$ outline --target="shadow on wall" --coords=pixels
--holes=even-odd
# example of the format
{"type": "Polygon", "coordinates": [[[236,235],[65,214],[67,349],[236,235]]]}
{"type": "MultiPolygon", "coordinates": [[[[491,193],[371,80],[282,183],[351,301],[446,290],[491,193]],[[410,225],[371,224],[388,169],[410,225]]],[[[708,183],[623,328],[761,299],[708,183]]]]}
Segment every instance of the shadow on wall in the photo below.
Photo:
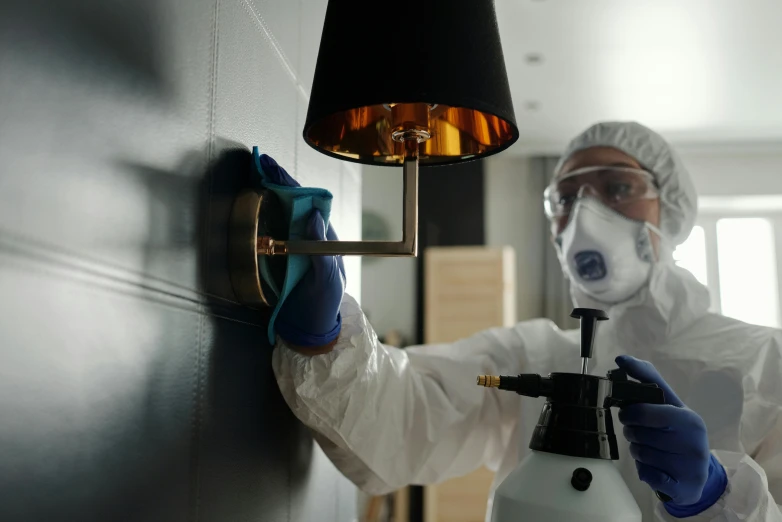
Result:
{"type": "MultiPolygon", "coordinates": [[[[63,48],[74,50],[78,49],[79,61],[89,54],[106,66],[124,72],[117,75],[106,75],[105,79],[123,80],[119,85],[125,88],[129,73],[135,80],[136,87],[143,85],[163,99],[173,99],[174,87],[168,83],[171,76],[166,58],[162,52],[166,47],[164,40],[167,28],[175,25],[170,22],[168,15],[163,9],[164,4],[155,0],[139,0],[132,2],[106,2],[99,0],[80,0],[58,3],[54,10],[51,3],[41,0],[11,0],[0,5],[0,17],[6,17],[7,28],[28,32],[39,31],[43,33],[37,40],[43,42],[60,40],[63,48]],[[36,20],[36,24],[30,24],[29,20],[36,20]]],[[[82,60],[85,71],[89,71],[95,64],[82,60]]]]}
{"type": "MultiPolygon", "coordinates": [[[[314,444],[311,434],[292,414],[280,394],[271,366],[272,347],[268,345],[266,331],[270,310],[254,310],[237,304],[230,282],[228,252],[228,226],[233,200],[240,189],[255,183],[251,153],[238,143],[218,141],[216,158],[201,177],[184,175],[188,170],[203,164],[200,153],[190,154],[173,173],[128,163],[124,165],[156,196],[150,199],[150,241],[145,266],[154,267],[160,262],[160,243],[174,249],[197,243],[202,305],[206,307],[199,326],[193,390],[193,415],[190,445],[189,500],[190,516],[202,520],[219,520],[227,515],[233,521],[290,520],[291,497],[304,490],[310,476],[314,444]]],[[[166,484],[171,480],[159,464],[150,462],[150,474],[155,473],[160,503],[165,503],[166,484]]]]}
{"type": "Polygon", "coordinates": [[[172,171],[123,160],[117,162],[119,168],[126,173],[146,194],[149,231],[145,234],[146,242],[141,246],[144,253],[142,274],[155,281],[158,266],[163,265],[179,251],[187,252],[196,247],[198,254],[198,272],[199,288],[190,289],[200,296],[215,315],[260,326],[268,320],[270,311],[266,309],[255,310],[239,305],[231,285],[228,252],[229,220],[234,200],[240,189],[257,183],[253,174],[251,153],[237,143],[220,141],[216,148],[220,151],[215,159],[204,169],[206,153],[195,151],[187,154],[172,171]]]}
{"type": "Polygon", "coordinates": [[[211,296],[209,306],[213,314],[210,331],[212,348],[208,354],[201,355],[196,421],[200,429],[193,448],[194,474],[193,495],[204,500],[202,506],[210,511],[201,514],[209,520],[231,515],[230,520],[291,520],[292,498],[308,480],[313,454],[313,441],[309,432],[292,414],[280,394],[271,366],[272,347],[267,344],[266,333],[269,310],[255,311],[235,305],[226,310],[225,299],[234,300],[228,272],[228,222],[234,197],[242,187],[257,183],[250,152],[236,143],[218,143],[216,149],[221,151],[211,166],[201,185],[202,203],[199,207],[204,214],[198,222],[203,223],[200,272],[203,286],[211,296]]]}

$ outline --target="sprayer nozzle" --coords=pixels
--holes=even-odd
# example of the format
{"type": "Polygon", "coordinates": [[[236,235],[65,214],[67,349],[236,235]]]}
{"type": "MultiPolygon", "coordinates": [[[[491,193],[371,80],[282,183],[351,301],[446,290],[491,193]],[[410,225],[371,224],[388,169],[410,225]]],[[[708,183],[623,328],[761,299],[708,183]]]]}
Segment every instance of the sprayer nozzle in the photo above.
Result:
{"type": "Polygon", "coordinates": [[[477,385],[485,387],[500,387],[500,376],[494,376],[482,375],[477,377],[477,385]]]}
{"type": "Polygon", "coordinates": [[[477,385],[489,388],[496,388],[503,390],[514,391],[519,394],[531,397],[548,396],[553,390],[553,381],[549,378],[544,378],[537,374],[520,374],[516,376],[493,376],[483,375],[478,377],[477,381],[477,385]]]}

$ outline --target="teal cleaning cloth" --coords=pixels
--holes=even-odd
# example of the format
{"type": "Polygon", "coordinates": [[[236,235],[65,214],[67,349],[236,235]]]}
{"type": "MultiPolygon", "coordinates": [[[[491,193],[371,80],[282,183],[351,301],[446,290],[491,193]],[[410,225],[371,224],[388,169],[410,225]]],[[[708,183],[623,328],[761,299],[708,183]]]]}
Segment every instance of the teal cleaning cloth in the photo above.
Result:
{"type": "MultiPolygon", "coordinates": [[[[271,191],[279,198],[286,219],[289,223],[289,239],[293,240],[305,238],[308,219],[312,211],[316,209],[320,211],[326,227],[328,227],[333,196],[328,190],[320,188],[311,188],[284,186],[271,183],[261,167],[259,149],[256,145],[253,149],[253,159],[263,187],[271,191]]],[[[260,275],[271,288],[277,299],[268,327],[269,344],[274,345],[276,340],[275,323],[280,310],[287,297],[311,267],[311,262],[309,257],[305,255],[291,255],[287,257],[286,273],[282,288],[278,287],[272,276],[267,256],[259,256],[260,275]]]]}

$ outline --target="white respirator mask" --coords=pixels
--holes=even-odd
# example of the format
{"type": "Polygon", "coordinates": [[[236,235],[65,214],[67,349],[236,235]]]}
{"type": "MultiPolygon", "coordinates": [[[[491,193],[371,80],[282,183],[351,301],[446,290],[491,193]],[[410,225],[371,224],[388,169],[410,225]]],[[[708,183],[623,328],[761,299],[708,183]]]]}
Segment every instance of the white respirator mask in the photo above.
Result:
{"type": "Polygon", "coordinates": [[[647,283],[655,258],[654,250],[651,241],[650,230],[662,237],[660,230],[646,222],[630,219],[590,197],[578,198],[572,209],[570,219],[566,227],[557,237],[555,241],[560,262],[571,283],[589,297],[606,304],[616,304],[630,299],[647,283]]]}

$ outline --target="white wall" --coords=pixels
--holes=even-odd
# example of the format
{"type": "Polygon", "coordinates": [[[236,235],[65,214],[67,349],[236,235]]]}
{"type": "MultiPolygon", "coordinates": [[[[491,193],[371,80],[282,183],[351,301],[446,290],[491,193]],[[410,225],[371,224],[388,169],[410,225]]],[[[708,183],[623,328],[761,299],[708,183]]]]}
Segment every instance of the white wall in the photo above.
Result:
{"type": "Polygon", "coordinates": [[[498,155],[485,161],[485,173],[486,243],[491,246],[509,245],[515,249],[517,262],[517,309],[518,321],[541,316],[542,308],[542,300],[544,267],[542,248],[550,248],[546,245],[547,227],[543,213],[542,194],[544,188],[542,179],[531,175],[530,158],[507,155],[498,155]]]}
{"type": "MultiPolygon", "coordinates": [[[[361,291],[362,305],[378,335],[383,336],[389,330],[398,330],[408,341],[414,338],[416,325],[415,321],[416,259],[400,258],[364,258],[361,270],[361,291]]],[[[371,210],[384,217],[393,236],[387,239],[401,239],[402,225],[402,194],[403,182],[401,168],[363,166],[362,172],[362,201],[364,209],[371,210]]]]}
{"type": "Polygon", "coordinates": [[[680,149],[680,155],[691,174],[700,196],[764,195],[782,195],[782,151],[777,147],[765,147],[761,148],[748,146],[723,149],[680,149]]]}

